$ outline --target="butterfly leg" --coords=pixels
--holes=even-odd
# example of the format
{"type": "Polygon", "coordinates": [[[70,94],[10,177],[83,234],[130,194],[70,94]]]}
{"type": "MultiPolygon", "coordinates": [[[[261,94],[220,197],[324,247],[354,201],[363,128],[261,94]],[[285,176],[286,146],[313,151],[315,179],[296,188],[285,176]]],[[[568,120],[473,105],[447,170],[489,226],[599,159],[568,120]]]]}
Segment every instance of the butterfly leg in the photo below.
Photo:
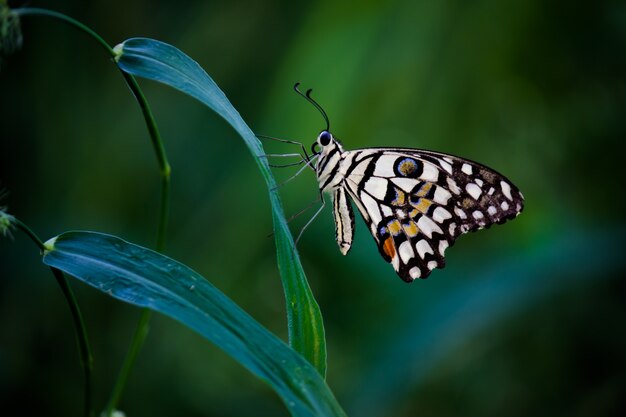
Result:
{"type": "Polygon", "coordinates": [[[269,166],[273,168],[282,168],[294,166],[298,166],[306,162],[306,159],[304,159],[303,155],[298,153],[289,153],[287,154],[268,154],[262,155],[259,157],[265,158],[269,160],[270,157],[293,157],[297,156],[301,158],[301,159],[296,162],[284,164],[279,164],[281,165],[269,163],[269,166]]]}
{"type": "Polygon", "coordinates": [[[289,223],[307,211],[315,204],[319,201],[320,201],[320,196],[317,197],[317,198],[310,203],[304,208],[299,211],[295,214],[291,216],[287,219],[287,223],[289,223]]]}
{"type": "Polygon", "coordinates": [[[296,246],[303,234],[306,229],[321,212],[324,208],[325,206],[325,202],[323,194],[323,193],[320,189],[320,197],[321,203],[322,203],[320,207],[309,220],[302,228],[295,241],[296,246]]]}
{"type": "MultiPolygon", "coordinates": [[[[295,214],[289,217],[286,221],[288,224],[296,218],[298,217],[310,209],[313,205],[319,201],[320,201],[320,197],[318,195],[318,197],[306,206],[306,207],[295,214]]],[[[274,235],[274,231],[268,235],[268,237],[272,237],[274,235]]]]}
{"type": "MultiPolygon", "coordinates": [[[[299,175],[308,167],[309,167],[314,170],[315,170],[314,165],[313,167],[312,162],[316,159],[318,155],[314,155],[309,159],[303,167],[302,167],[292,176],[283,181],[272,188],[272,192],[283,186],[294,179],[299,175]]],[[[322,200],[323,202],[323,198],[322,196],[322,200]]]]}
{"type": "MultiPolygon", "coordinates": [[[[303,159],[300,162],[292,164],[280,166],[273,166],[278,167],[298,165],[302,163],[310,161],[311,158],[302,142],[277,138],[275,137],[264,135],[255,135],[259,138],[264,139],[268,139],[276,141],[283,143],[291,144],[299,146],[301,149],[302,153],[296,154],[284,154],[291,156],[299,156],[303,159]]],[[[282,156],[280,155],[270,155],[273,156],[282,156]]]]}

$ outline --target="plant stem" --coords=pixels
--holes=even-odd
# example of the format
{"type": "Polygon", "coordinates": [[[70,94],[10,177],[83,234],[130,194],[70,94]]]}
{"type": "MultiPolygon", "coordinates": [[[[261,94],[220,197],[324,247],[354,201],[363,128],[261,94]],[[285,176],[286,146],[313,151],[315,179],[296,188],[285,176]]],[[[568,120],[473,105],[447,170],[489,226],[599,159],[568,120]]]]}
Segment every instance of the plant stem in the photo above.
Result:
{"type": "Polygon", "coordinates": [[[151,315],[151,310],[145,308],[142,309],[140,318],[135,330],[132,342],[124,360],[123,364],[117,379],[103,415],[106,417],[111,417],[113,413],[116,409],[119,402],[127,381],[133,368],[139,353],[147,336],[149,329],[149,322],[151,315]]]}
{"type": "MultiPolygon", "coordinates": [[[[169,197],[171,168],[169,164],[161,136],[149,105],[135,77],[119,69],[141,109],[158,162],[161,180],[161,195],[159,220],[156,243],[157,251],[162,252],[165,247],[167,227],[169,215],[169,197]]],[[[108,402],[106,412],[107,417],[116,409],[139,352],[147,336],[151,314],[150,310],[143,308],[130,346],[108,402]]],[[[84,32],[96,40],[107,52],[113,59],[117,56],[109,44],[93,30],[73,18],[57,12],[39,8],[20,8],[13,10],[16,15],[21,16],[33,15],[45,16],[58,19],[84,32]]]]}
{"type": "Polygon", "coordinates": [[[79,349],[81,353],[81,360],[84,372],[85,383],[84,394],[84,415],[90,417],[94,415],[92,407],[92,386],[93,364],[93,355],[89,343],[85,323],[74,294],[64,274],[61,270],[51,267],[50,269],[58,282],[70,308],[73,320],[75,325],[77,337],[79,344],[79,349]]]}
{"type": "MultiPolygon", "coordinates": [[[[148,103],[136,80],[132,75],[120,70],[142,110],[156,154],[160,169],[161,183],[161,191],[160,212],[156,248],[161,253],[165,247],[166,233],[169,214],[169,194],[171,169],[167,159],[162,140],[155,121],[148,103]]],[[[141,313],[132,341],[106,407],[104,417],[110,417],[116,409],[131,372],[149,331],[149,323],[151,316],[151,310],[144,308],[141,313]]]]}
{"type": "Polygon", "coordinates": [[[24,7],[24,8],[11,9],[13,13],[20,17],[29,15],[34,16],[44,16],[54,18],[62,21],[86,33],[96,40],[112,57],[116,57],[112,49],[104,39],[91,29],[80,22],[72,18],[61,13],[45,9],[24,7]]]}
{"type": "Polygon", "coordinates": [[[161,194],[159,224],[158,228],[156,244],[156,250],[162,253],[165,248],[167,225],[169,217],[169,195],[171,170],[159,131],[148,103],[134,76],[125,72],[120,69],[131,91],[135,97],[142,111],[151,139],[153,147],[155,151],[159,166],[161,181],[161,194]]]}
{"type": "MultiPolygon", "coordinates": [[[[70,285],[62,271],[51,266],[51,270],[69,306],[75,328],[81,362],[83,368],[85,381],[84,400],[84,416],[89,417],[93,416],[92,403],[92,385],[93,363],[93,356],[88,339],[87,332],[83,317],[80,309],[70,285]]],[[[25,233],[39,248],[43,252],[45,249],[44,243],[39,238],[31,229],[18,219],[14,217],[14,223],[16,227],[25,233]]]]}

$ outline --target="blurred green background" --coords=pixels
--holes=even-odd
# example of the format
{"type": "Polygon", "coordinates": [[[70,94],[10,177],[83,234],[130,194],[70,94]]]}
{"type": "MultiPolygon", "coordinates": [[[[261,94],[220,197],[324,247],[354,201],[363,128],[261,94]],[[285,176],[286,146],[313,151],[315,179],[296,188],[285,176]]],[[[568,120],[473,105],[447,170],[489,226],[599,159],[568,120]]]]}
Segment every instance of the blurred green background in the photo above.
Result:
{"type": "MultiPolygon", "coordinates": [[[[347,258],[338,251],[329,207],[309,228],[298,245],[304,266],[325,319],[328,347],[328,383],[350,416],[613,416],[626,410],[626,368],[623,156],[626,131],[626,3],[617,0],[578,4],[564,1],[373,1],[351,4],[329,1],[210,2],[41,0],[28,5],[56,9],[88,24],[113,45],[131,36],[153,37],[173,44],[197,60],[218,83],[255,132],[311,143],[324,124],[316,110],[291,91],[294,82],[301,81],[329,113],[333,132],[348,149],[371,146],[402,146],[444,151],[477,160],[506,174],[525,193],[527,209],[513,222],[461,238],[447,254],[448,266],[425,280],[407,286],[381,258],[362,220],[357,220],[356,242],[347,258]]],[[[4,60],[0,73],[0,185],[11,193],[2,203],[45,239],[72,228],[102,231],[151,247],[156,235],[159,188],[157,166],[140,112],[117,70],[94,41],[58,22],[32,16],[23,19],[24,49],[4,60]]],[[[172,207],[167,254],[196,269],[277,335],[286,338],[284,299],[276,268],[267,191],[248,150],[228,125],[194,100],[160,85],[142,82],[160,127],[172,166],[172,207]]],[[[60,291],[32,244],[18,233],[14,239],[0,239],[0,401],[3,415],[78,415],[81,409],[82,378],[69,312],[60,291]]],[[[213,345],[171,320],[158,315],[120,407],[129,415],[232,416],[288,415],[275,394],[213,345]]],[[[104,404],[134,330],[139,311],[74,281],[95,352],[96,403],[104,404]]],[[[316,197],[317,184],[311,171],[281,189],[287,214],[296,213],[316,197]]],[[[268,152],[294,152],[292,146],[268,143],[268,152]]],[[[291,224],[296,233],[308,219],[305,214],[291,224]]],[[[280,169],[277,178],[292,176],[296,169],[280,169]]]]}

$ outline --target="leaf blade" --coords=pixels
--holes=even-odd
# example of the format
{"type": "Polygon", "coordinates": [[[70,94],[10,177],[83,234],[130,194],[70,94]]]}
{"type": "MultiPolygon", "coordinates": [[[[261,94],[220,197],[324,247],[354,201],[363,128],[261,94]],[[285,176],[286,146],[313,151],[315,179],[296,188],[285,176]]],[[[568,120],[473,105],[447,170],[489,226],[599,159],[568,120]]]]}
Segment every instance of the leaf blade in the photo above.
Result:
{"type": "Polygon", "coordinates": [[[131,304],[152,309],[177,320],[214,343],[274,389],[294,416],[341,416],[345,415],[318,371],[306,360],[257,322],[208,281],[186,266],[161,254],[110,235],[91,232],[67,232],[46,243],[48,249],[42,258],[45,264],[63,271],[113,297],[131,304]]]}
{"type": "Polygon", "coordinates": [[[176,48],[163,42],[145,38],[131,38],[116,46],[117,64],[123,70],[131,74],[163,83],[195,98],[217,113],[228,122],[243,139],[251,152],[268,186],[277,252],[277,260],[285,295],[290,345],[312,363],[324,377],[326,370],[326,346],[322,316],[318,305],[311,291],[292,237],[287,225],[279,196],[276,190],[276,183],[269,167],[262,145],[218,86],[204,70],[192,59],[176,48]]]}

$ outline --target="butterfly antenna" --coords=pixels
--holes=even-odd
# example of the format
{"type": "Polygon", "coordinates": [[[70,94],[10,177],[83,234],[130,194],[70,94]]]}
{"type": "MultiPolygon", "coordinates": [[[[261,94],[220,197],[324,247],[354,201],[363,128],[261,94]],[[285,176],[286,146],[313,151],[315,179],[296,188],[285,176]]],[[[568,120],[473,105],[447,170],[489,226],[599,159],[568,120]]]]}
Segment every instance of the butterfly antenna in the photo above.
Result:
{"type": "Polygon", "coordinates": [[[298,87],[299,87],[300,83],[298,81],[294,86],[294,90],[300,95],[312,104],[322,115],[326,123],[326,131],[330,131],[330,126],[329,119],[326,113],[323,109],[310,95],[312,91],[312,89],[308,89],[305,94],[300,91],[298,87]]]}

